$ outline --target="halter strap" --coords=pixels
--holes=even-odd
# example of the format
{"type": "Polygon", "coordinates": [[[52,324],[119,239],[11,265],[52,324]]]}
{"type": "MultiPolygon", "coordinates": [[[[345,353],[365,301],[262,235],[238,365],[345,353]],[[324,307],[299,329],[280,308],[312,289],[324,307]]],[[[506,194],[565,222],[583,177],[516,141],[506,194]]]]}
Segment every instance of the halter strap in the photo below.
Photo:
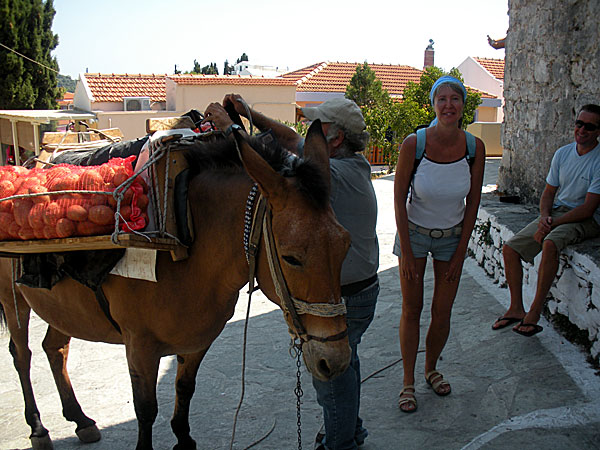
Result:
{"type": "Polygon", "coordinates": [[[342,303],[337,304],[327,303],[312,303],[293,297],[290,293],[281,268],[272,231],[271,218],[271,212],[266,199],[260,194],[254,214],[250,214],[257,192],[257,187],[255,183],[249,193],[246,205],[244,232],[244,247],[249,267],[249,296],[255,289],[256,258],[261,234],[263,234],[269,268],[276,293],[280,300],[280,304],[285,316],[291,321],[289,333],[303,341],[314,340],[325,342],[343,339],[347,334],[347,329],[335,335],[329,336],[324,338],[308,334],[301,321],[299,315],[308,314],[323,317],[333,317],[346,314],[346,306],[342,303]]]}

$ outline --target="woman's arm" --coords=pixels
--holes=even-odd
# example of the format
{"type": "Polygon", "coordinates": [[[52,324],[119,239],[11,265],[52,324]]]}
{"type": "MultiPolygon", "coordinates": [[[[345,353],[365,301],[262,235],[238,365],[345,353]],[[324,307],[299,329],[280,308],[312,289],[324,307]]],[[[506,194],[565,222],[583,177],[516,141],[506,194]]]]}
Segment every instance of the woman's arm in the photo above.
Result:
{"type": "Polygon", "coordinates": [[[411,247],[409,236],[406,202],[414,165],[416,152],[416,135],[410,134],[403,142],[400,148],[394,181],[394,205],[397,230],[399,235],[401,251],[401,272],[404,277],[410,280],[418,278],[415,260],[411,247]]]}

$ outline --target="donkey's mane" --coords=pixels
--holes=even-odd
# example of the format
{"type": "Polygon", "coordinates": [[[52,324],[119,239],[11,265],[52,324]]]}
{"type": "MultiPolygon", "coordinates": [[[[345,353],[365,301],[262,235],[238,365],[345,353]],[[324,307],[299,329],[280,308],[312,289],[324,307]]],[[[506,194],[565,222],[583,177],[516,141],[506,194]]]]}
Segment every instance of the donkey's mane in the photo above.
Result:
{"type": "MultiPolygon", "coordinates": [[[[292,155],[267,134],[268,138],[250,137],[249,143],[258,154],[262,156],[269,165],[277,172],[286,177],[293,177],[296,188],[319,208],[327,207],[329,200],[329,192],[327,180],[324,179],[320,170],[313,162],[292,155]]],[[[190,176],[193,177],[207,171],[217,171],[227,173],[245,173],[234,141],[222,139],[214,142],[203,142],[199,141],[190,147],[186,155],[190,170],[190,176]]]]}

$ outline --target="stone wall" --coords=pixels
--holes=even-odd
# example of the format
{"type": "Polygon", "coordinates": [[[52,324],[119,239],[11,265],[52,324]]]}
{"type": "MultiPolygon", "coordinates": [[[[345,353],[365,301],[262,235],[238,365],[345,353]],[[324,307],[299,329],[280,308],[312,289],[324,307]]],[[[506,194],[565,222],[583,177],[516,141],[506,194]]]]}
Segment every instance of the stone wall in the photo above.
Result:
{"type": "Polygon", "coordinates": [[[553,155],[557,148],[573,141],[573,125],[578,109],[586,103],[600,104],[600,0],[509,0],[509,27],[506,44],[504,91],[503,160],[499,171],[498,188],[500,192],[519,196],[528,202],[537,204],[545,183],[545,178],[553,155]]]}
{"type": "MultiPolygon", "coordinates": [[[[589,353],[596,361],[600,361],[600,237],[569,247],[561,253],[558,273],[549,294],[547,306],[551,317],[556,318],[558,314],[568,321],[572,330],[576,330],[579,338],[583,337],[587,344],[589,353]]],[[[476,225],[469,244],[469,251],[488,274],[501,285],[506,284],[502,254],[502,247],[505,242],[528,223],[537,217],[537,207],[530,205],[516,205],[501,203],[496,193],[483,195],[476,225]]],[[[537,272],[541,258],[539,254],[533,264],[523,263],[523,297],[526,310],[528,310],[534,297],[537,280],[537,272]]]]}

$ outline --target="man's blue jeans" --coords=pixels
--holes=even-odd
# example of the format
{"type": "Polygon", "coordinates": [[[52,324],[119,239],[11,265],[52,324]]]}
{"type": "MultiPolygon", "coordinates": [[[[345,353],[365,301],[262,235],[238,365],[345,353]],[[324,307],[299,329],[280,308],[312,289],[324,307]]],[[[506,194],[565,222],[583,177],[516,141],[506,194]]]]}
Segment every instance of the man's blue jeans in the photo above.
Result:
{"type": "Polygon", "coordinates": [[[349,343],[352,351],[350,364],[345,372],[333,380],[326,382],[320,381],[313,377],[312,381],[317,393],[317,401],[323,408],[325,431],[325,439],[323,443],[326,450],[344,450],[355,449],[363,443],[368,434],[367,430],[362,426],[362,420],[359,416],[361,379],[360,370],[360,363],[357,351],[357,347],[363,334],[373,320],[379,289],[379,282],[377,281],[355,295],[344,297],[347,310],[347,322],[349,343]]]}

